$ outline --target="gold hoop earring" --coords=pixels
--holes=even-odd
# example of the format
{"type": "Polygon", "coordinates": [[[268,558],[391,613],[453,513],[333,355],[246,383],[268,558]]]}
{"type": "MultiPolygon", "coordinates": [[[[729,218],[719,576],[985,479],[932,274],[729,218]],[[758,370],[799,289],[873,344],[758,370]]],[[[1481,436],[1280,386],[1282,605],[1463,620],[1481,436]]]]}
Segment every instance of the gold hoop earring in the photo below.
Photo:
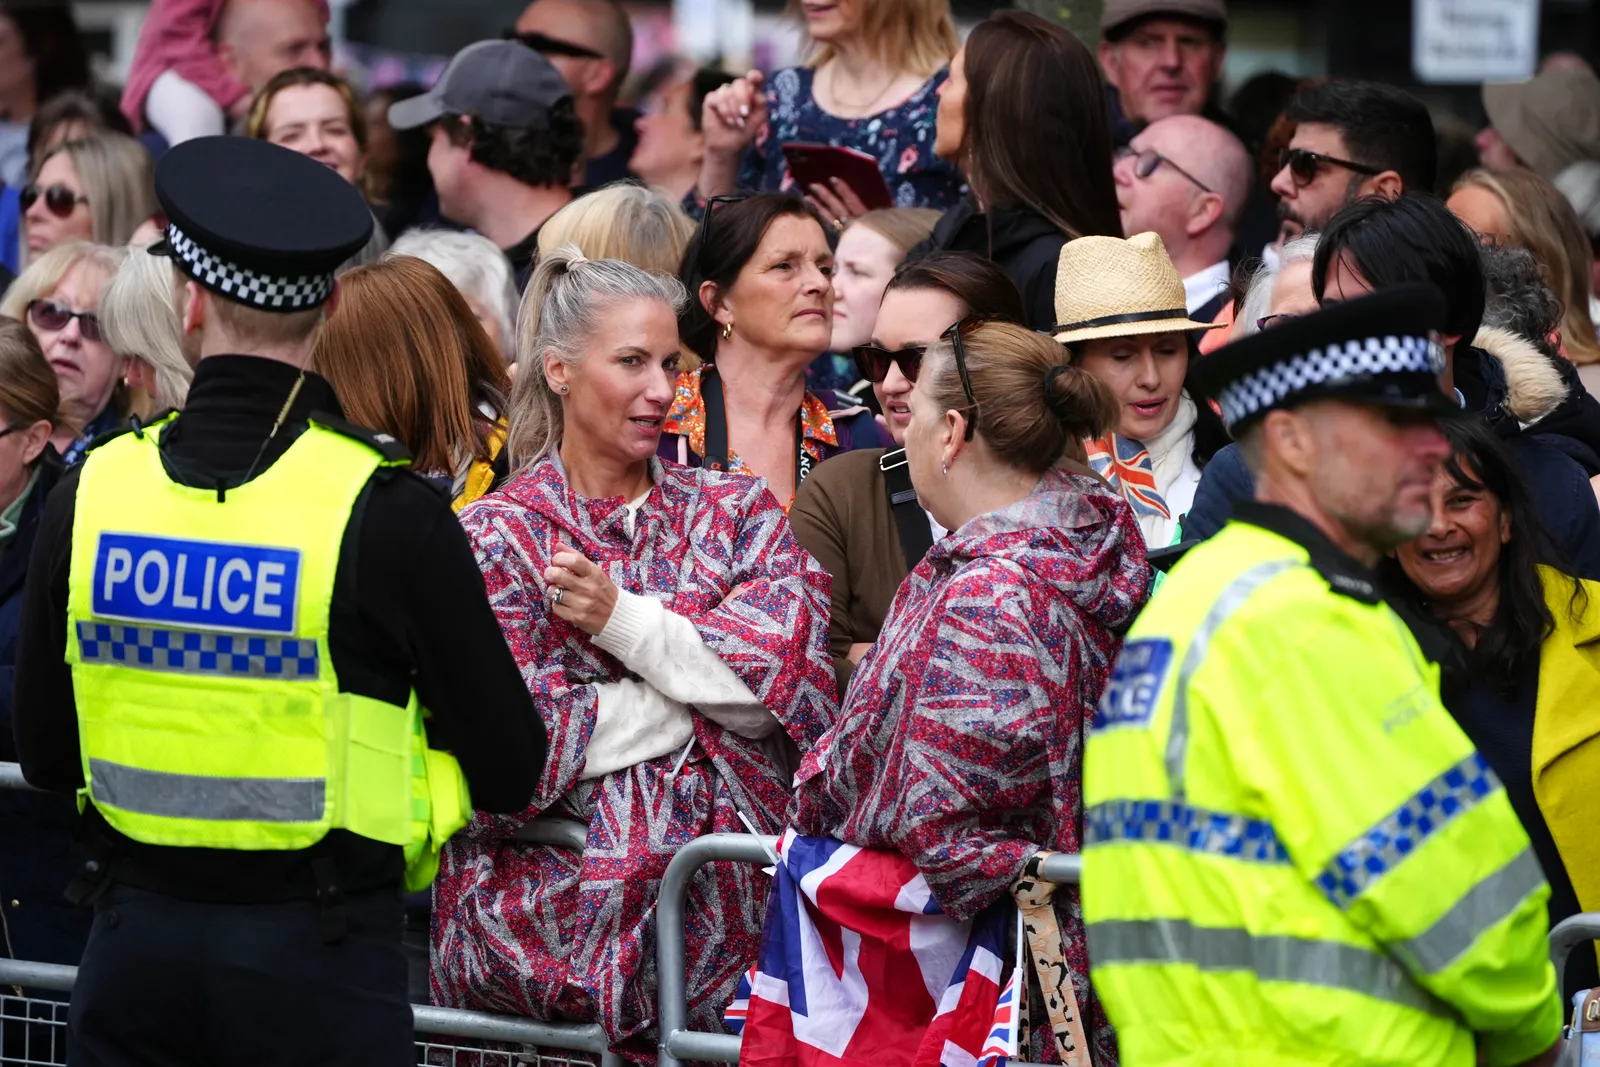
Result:
{"type": "Polygon", "coordinates": [[[733,322],[731,319],[722,327],[721,336],[723,340],[731,339],[731,335],[733,330],[733,322]]]}

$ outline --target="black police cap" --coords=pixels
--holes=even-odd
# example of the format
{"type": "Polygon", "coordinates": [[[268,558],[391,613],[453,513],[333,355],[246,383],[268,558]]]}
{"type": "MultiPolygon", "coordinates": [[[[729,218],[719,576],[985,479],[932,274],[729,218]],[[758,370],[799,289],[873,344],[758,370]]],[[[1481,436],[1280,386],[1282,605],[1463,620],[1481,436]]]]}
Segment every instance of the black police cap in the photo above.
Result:
{"type": "Polygon", "coordinates": [[[1443,293],[1433,284],[1419,283],[1383,289],[1353,300],[1325,304],[1320,310],[1267,329],[1218,349],[1195,365],[1190,380],[1204,395],[1217,400],[1224,421],[1234,434],[1269,411],[1321,398],[1337,398],[1387,407],[1449,413],[1459,411],[1457,400],[1444,392],[1440,376],[1446,368],[1438,334],[1448,311],[1443,293]]]}
{"type": "Polygon", "coordinates": [[[287,313],[319,307],[332,293],[336,268],[365,246],[373,232],[373,217],[359,191],[330,168],[299,153],[261,140],[215,135],[186,141],[166,152],[155,170],[156,193],[169,222],[165,240],[151,247],[151,253],[169,255],[185,274],[211,291],[236,302],[265,311],[287,313]]]}

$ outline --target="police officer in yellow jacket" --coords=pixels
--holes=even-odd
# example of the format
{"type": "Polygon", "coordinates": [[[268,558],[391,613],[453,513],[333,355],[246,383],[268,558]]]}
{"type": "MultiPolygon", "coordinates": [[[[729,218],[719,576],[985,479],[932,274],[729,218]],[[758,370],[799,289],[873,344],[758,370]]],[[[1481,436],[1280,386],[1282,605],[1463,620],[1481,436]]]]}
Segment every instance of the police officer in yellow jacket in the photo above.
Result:
{"type": "Polygon", "coordinates": [[[545,732],[491,610],[470,549],[446,501],[410,471],[392,439],[345,424],[328,383],[305,369],[319,322],[338,300],[334,270],[369,239],[373,218],[357,191],[319,162],[265,142],[223,137],[188,141],[163,157],[156,188],[171,225],[153,252],[171,257],[185,335],[198,364],[184,412],[100,441],[48,501],[25,590],[13,723],[24,774],[37,787],[79,793],[83,862],[70,894],[94,902],[95,919],[71,1003],[68,1054],[77,1067],[134,1064],[414,1064],[400,892],[428,885],[442,844],[477,807],[515,813],[528,804],[544,761],[545,732]]]}
{"type": "Polygon", "coordinates": [[[1199,386],[1216,400],[1256,477],[1257,494],[1216,537],[1187,553],[1128,634],[1099,710],[1086,752],[1083,904],[1095,986],[1119,1034],[1124,1067],[1360,1065],[1491,1067],[1553,1061],[1562,1011],[1545,941],[1548,887],[1501,784],[1439,702],[1437,675],[1378,589],[1373,569],[1385,551],[1427,529],[1431,474],[1449,451],[1433,420],[1454,407],[1441,390],[1443,296],[1427,285],[1397,288],[1341,303],[1221,349],[1198,366],[1199,386]]]}

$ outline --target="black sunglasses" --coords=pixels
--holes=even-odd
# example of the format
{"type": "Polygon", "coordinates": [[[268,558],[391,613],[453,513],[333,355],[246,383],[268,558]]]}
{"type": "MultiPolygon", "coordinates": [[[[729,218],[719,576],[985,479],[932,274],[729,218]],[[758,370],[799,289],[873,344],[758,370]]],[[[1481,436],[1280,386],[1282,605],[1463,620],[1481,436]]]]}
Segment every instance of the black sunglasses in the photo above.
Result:
{"type": "Polygon", "coordinates": [[[1127,145],[1117,150],[1116,157],[1119,161],[1130,157],[1135,159],[1133,174],[1141,180],[1148,178],[1164,163],[1203,191],[1210,193],[1215,191],[1169,158],[1152,150],[1137,151],[1127,145]]]}
{"type": "Polygon", "coordinates": [[[738,202],[748,198],[748,194],[730,194],[707,197],[696,239],[696,268],[701,280],[705,278],[704,263],[713,214],[718,206],[738,202]]]}
{"type": "Polygon", "coordinates": [[[1311,184],[1322,165],[1338,166],[1365,175],[1375,175],[1381,173],[1380,169],[1351,161],[1329,156],[1299,148],[1286,148],[1281,151],[1279,159],[1279,169],[1288,168],[1296,185],[1302,187],[1311,184]]]}
{"type": "Polygon", "coordinates": [[[984,319],[968,317],[954,324],[941,335],[941,339],[949,340],[953,349],[955,363],[971,416],[967,419],[964,440],[970,442],[975,432],[978,418],[978,405],[972,387],[963,344],[962,333],[963,327],[971,327],[983,323],[984,319]]]}
{"type": "Polygon", "coordinates": [[[92,342],[102,341],[101,323],[96,313],[90,312],[79,312],[50,300],[37,299],[27,304],[27,312],[32,323],[39,328],[51,331],[62,331],[74,319],[79,320],[81,337],[92,342]]]}
{"type": "Polygon", "coordinates": [[[43,196],[46,208],[54,215],[63,218],[70,216],[78,204],[87,204],[88,200],[63,184],[53,184],[42,190],[36,185],[30,184],[20,190],[19,201],[22,211],[26,212],[43,196]]]}
{"type": "Polygon", "coordinates": [[[892,351],[872,345],[862,345],[853,347],[852,352],[861,378],[874,384],[883,383],[892,364],[898,364],[902,374],[909,382],[916,383],[926,346],[912,346],[892,351]]]}
{"type": "Polygon", "coordinates": [[[556,38],[537,32],[518,33],[514,28],[503,31],[503,39],[516,40],[535,51],[545,55],[556,55],[577,58],[602,59],[606,57],[600,52],[583,45],[556,38]]]}

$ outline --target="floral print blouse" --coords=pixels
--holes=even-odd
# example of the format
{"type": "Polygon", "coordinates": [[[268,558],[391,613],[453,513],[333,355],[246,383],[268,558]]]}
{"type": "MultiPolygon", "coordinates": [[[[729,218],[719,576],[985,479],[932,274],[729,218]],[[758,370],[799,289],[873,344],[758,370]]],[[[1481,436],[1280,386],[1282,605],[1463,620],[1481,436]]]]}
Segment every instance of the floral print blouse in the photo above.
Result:
{"type": "MultiPolygon", "coordinates": [[[[739,187],[755,191],[789,191],[795,187],[780,146],[786,143],[822,143],[859,150],[877,159],[896,206],[947,209],[960,201],[966,185],[958,169],[933,154],[938,87],[948,78],[948,68],[941,68],[906,101],[873,115],[848,120],[825,112],[813,98],[814,70],[804,67],[791,67],[774,72],[767,84],[768,122],[744,157],[739,176],[739,187]]],[[[698,192],[691,192],[690,199],[698,200],[698,192]]],[[[692,206],[702,210],[703,200],[692,206]]]]}

